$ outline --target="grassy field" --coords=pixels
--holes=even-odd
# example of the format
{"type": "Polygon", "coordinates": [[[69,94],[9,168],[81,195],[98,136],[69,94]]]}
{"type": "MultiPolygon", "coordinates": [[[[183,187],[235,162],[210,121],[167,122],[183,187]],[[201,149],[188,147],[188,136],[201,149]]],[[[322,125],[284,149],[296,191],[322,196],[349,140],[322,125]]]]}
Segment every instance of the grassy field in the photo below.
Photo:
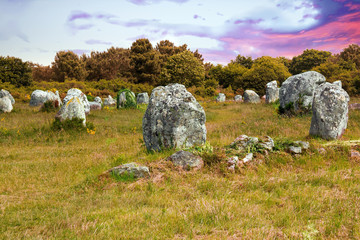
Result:
{"type": "MultiPolygon", "coordinates": [[[[281,152],[271,153],[267,156],[257,156],[262,162],[256,161],[238,169],[235,173],[227,172],[221,165],[207,166],[198,171],[185,172],[177,169],[164,160],[173,150],[156,153],[147,153],[142,141],[142,117],[145,109],[129,110],[104,110],[91,112],[87,119],[96,126],[95,134],[57,131],[49,129],[56,113],[43,113],[24,104],[16,104],[11,114],[0,114],[0,239],[240,239],[360,239],[360,162],[349,157],[350,146],[325,145],[326,154],[320,154],[316,149],[328,142],[308,137],[311,116],[284,118],[277,115],[272,105],[254,105],[230,103],[221,104],[205,102],[204,106],[207,116],[207,139],[216,150],[231,143],[238,135],[259,136],[268,135],[275,139],[306,140],[312,143],[311,151],[297,157],[281,152]],[[136,181],[119,181],[103,174],[108,169],[126,162],[135,162],[145,164],[151,168],[152,178],[136,181]]],[[[348,129],[341,141],[360,139],[360,111],[351,111],[348,129]]]]}

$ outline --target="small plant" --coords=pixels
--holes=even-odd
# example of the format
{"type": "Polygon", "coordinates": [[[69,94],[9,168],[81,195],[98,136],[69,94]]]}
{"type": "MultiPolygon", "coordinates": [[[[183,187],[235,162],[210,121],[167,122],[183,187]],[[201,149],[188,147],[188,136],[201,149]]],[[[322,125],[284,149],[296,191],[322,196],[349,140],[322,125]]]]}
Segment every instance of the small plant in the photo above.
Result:
{"type": "Polygon", "coordinates": [[[137,108],[137,104],[135,96],[129,89],[122,89],[124,90],[120,90],[117,95],[117,108],[137,108]],[[125,94],[125,99],[122,99],[122,95],[123,97],[125,94]]]}
{"type": "Polygon", "coordinates": [[[213,152],[213,148],[210,143],[211,142],[206,142],[206,143],[201,145],[190,147],[192,148],[186,148],[182,150],[188,151],[194,153],[202,154],[203,153],[211,153],[213,152]]]}
{"type": "Polygon", "coordinates": [[[122,175],[112,172],[110,172],[110,176],[115,180],[119,182],[134,182],[136,179],[133,173],[125,172],[121,174],[122,175]]]}
{"type": "Polygon", "coordinates": [[[300,116],[304,115],[311,114],[311,107],[310,105],[306,106],[304,104],[304,98],[300,93],[298,101],[296,103],[292,102],[287,103],[284,108],[279,105],[277,109],[278,114],[290,117],[293,116],[300,116]],[[295,103],[297,107],[296,111],[295,109],[295,103]]]}
{"type": "Polygon", "coordinates": [[[94,135],[96,130],[93,124],[94,123],[88,122],[87,121],[86,126],[84,126],[83,121],[83,119],[78,118],[74,118],[72,119],[68,119],[61,121],[59,119],[55,119],[50,128],[54,131],[59,131],[63,130],[66,131],[70,131],[87,132],[91,134],[90,131],[93,132],[94,135]]]}

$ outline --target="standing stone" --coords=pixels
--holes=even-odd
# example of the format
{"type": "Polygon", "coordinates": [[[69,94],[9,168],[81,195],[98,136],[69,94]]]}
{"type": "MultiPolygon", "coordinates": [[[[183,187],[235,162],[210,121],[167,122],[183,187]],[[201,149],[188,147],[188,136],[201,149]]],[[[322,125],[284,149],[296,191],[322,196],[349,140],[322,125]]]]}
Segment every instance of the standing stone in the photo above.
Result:
{"type": "Polygon", "coordinates": [[[109,106],[116,105],[116,104],[115,100],[110,96],[112,95],[108,95],[108,98],[105,98],[104,101],[104,106],[109,106]]]}
{"type": "Polygon", "coordinates": [[[320,136],[321,137],[328,140],[337,139],[341,137],[347,127],[348,117],[348,108],[349,96],[346,91],[337,85],[326,82],[316,89],[314,96],[313,106],[312,107],[313,113],[311,122],[310,135],[320,136]]]}
{"type": "Polygon", "coordinates": [[[260,98],[259,96],[255,91],[251,90],[246,90],[244,94],[244,102],[247,103],[260,103],[260,98]]]}
{"type": "Polygon", "coordinates": [[[53,93],[52,91],[34,90],[31,95],[31,99],[29,105],[32,106],[39,106],[43,104],[48,101],[57,102],[58,107],[59,106],[62,104],[61,101],[58,90],[56,93],[53,93]]]}
{"type": "Polygon", "coordinates": [[[235,102],[243,102],[242,96],[240,95],[236,95],[234,98],[235,102]]]}
{"type": "MultiPolygon", "coordinates": [[[[119,97],[119,105],[120,107],[124,107],[127,101],[126,97],[126,93],[128,93],[124,91],[123,93],[122,91],[119,97]]],[[[134,104],[136,104],[135,100],[136,102],[136,100],[134,92],[130,91],[129,91],[131,95],[134,100],[134,104]]]]}
{"type": "Polygon", "coordinates": [[[56,115],[55,118],[60,120],[61,121],[68,119],[79,118],[79,119],[83,119],[83,125],[86,126],[86,118],[83,101],[81,101],[79,97],[75,96],[74,96],[67,101],[63,105],[59,111],[56,115]]]}
{"type": "Polygon", "coordinates": [[[216,99],[217,102],[225,102],[226,98],[225,94],[221,93],[220,92],[216,99]]]}
{"type": "Polygon", "coordinates": [[[280,107],[284,109],[287,105],[292,103],[295,111],[299,110],[299,104],[301,104],[301,107],[310,108],[313,102],[314,93],[318,86],[326,81],[325,77],[321,74],[317,72],[313,71],[309,71],[304,73],[299,74],[289,77],[282,85],[279,92],[280,107]]]}
{"type": "Polygon", "coordinates": [[[274,81],[267,83],[266,88],[266,97],[265,102],[268,103],[272,103],[278,100],[279,98],[279,88],[277,86],[277,81],[274,81]]]}
{"type": "Polygon", "coordinates": [[[13,97],[7,90],[1,89],[0,94],[0,98],[2,98],[6,96],[11,100],[11,104],[14,105],[15,103],[15,99],[13,97]]]}
{"type": "Polygon", "coordinates": [[[94,102],[96,102],[100,104],[102,104],[103,103],[101,98],[98,96],[94,98],[94,102]]]}
{"type": "Polygon", "coordinates": [[[139,93],[137,97],[137,104],[148,104],[149,102],[149,96],[147,92],[143,93],[139,93]]]}
{"type": "Polygon", "coordinates": [[[3,96],[5,97],[0,98],[0,112],[4,112],[8,113],[12,111],[13,107],[11,101],[11,99],[7,96],[3,96]]]}
{"type": "Polygon", "coordinates": [[[90,112],[90,105],[88,100],[86,96],[81,90],[76,88],[73,88],[68,90],[67,95],[64,99],[63,102],[64,105],[71,99],[74,97],[75,97],[79,98],[82,103],[83,103],[85,114],[89,114],[90,112]]]}
{"type": "Polygon", "coordinates": [[[178,84],[170,84],[165,87],[161,86],[157,87],[152,91],[148,107],[143,118],[143,135],[145,144],[148,150],[160,150],[163,148],[173,148],[190,147],[196,145],[200,145],[206,143],[206,126],[205,128],[206,116],[204,110],[192,95],[191,93],[187,91],[184,85],[178,84]]]}

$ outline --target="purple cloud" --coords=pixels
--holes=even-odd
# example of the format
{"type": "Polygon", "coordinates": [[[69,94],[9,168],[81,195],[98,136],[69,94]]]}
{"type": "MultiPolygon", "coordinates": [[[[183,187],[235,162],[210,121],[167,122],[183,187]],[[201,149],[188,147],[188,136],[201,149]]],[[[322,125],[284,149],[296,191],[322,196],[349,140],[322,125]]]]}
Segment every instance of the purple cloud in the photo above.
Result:
{"type": "Polygon", "coordinates": [[[73,12],[68,18],[68,22],[71,22],[78,19],[91,19],[92,17],[93,16],[88,13],[84,12],[73,12]]]}
{"type": "Polygon", "coordinates": [[[190,1],[188,0],[126,0],[136,5],[149,5],[159,3],[165,1],[177,3],[181,4],[190,1]]]}
{"type": "Polygon", "coordinates": [[[237,24],[241,24],[243,23],[251,25],[256,24],[260,24],[258,23],[265,21],[262,19],[249,19],[245,20],[237,20],[233,23],[237,24]]]}
{"type": "Polygon", "coordinates": [[[86,44],[93,45],[99,44],[106,45],[112,45],[112,42],[103,41],[101,40],[92,39],[85,41],[86,44]]]}

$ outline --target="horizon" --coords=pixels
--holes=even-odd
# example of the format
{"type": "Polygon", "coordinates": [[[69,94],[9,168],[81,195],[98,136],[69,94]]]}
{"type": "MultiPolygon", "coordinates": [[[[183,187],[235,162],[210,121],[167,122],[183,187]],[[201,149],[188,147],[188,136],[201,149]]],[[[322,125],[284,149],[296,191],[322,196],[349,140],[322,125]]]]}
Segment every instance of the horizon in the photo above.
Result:
{"type": "Polygon", "coordinates": [[[292,58],[307,49],[325,50],[336,54],[349,45],[360,43],[360,0],[300,0],[289,3],[282,0],[262,0],[255,2],[239,1],[234,3],[229,0],[219,3],[214,0],[203,3],[199,0],[137,0],[107,1],[105,5],[94,1],[75,1],[49,2],[42,0],[0,0],[0,7],[0,56],[12,56],[43,65],[51,65],[57,51],[69,50],[79,54],[89,54],[93,51],[105,51],[111,47],[130,48],[132,43],[138,38],[148,38],[154,47],[160,40],[169,40],[177,46],[186,44],[191,51],[197,50],[203,55],[204,61],[216,64],[226,64],[235,59],[238,54],[255,58],[264,56],[292,58]]]}

